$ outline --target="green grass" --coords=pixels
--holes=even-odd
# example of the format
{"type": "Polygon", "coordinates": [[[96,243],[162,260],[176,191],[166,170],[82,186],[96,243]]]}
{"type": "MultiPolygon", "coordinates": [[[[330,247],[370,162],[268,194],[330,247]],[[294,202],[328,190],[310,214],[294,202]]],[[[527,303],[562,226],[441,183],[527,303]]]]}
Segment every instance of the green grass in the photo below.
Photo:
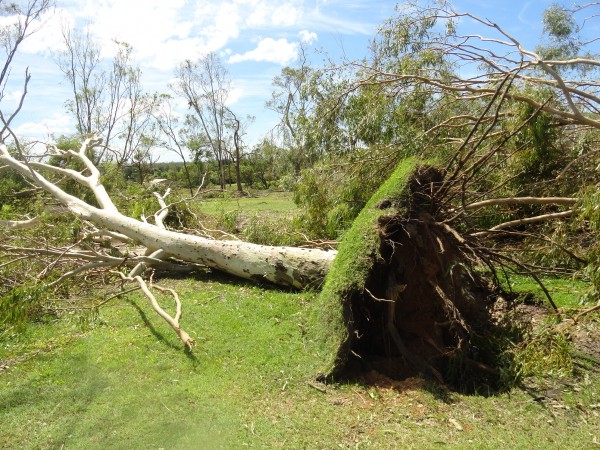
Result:
{"type": "MultiPolygon", "coordinates": [[[[581,306],[581,300],[589,288],[589,284],[576,278],[540,277],[540,280],[549,292],[557,307],[562,308],[573,308],[581,306]]],[[[516,292],[531,294],[538,301],[547,303],[545,295],[542,289],[538,283],[530,277],[522,275],[509,274],[508,281],[504,278],[500,278],[505,288],[509,288],[516,292]]]]}
{"type": "Polygon", "coordinates": [[[199,343],[193,355],[186,354],[170,329],[150,310],[142,296],[130,295],[129,300],[116,300],[95,316],[81,318],[75,315],[29,325],[20,331],[10,330],[0,335],[0,366],[10,366],[0,372],[0,448],[132,449],[259,448],[439,448],[450,445],[462,448],[591,448],[600,437],[600,377],[593,371],[559,395],[534,402],[536,394],[514,389],[512,393],[488,398],[445,393],[418,379],[377,387],[356,382],[327,386],[325,394],[314,387],[314,377],[324,357],[313,331],[316,293],[292,293],[220,279],[192,279],[162,280],[161,284],[177,289],[185,303],[182,324],[199,343]]]}
{"type": "Polygon", "coordinates": [[[204,199],[198,204],[199,210],[206,214],[218,216],[224,212],[235,211],[246,213],[266,212],[271,213],[278,213],[294,211],[298,208],[293,201],[291,192],[269,192],[267,196],[260,194],[254,197],[237,197],[226,194],[225,197],[204,199]]]}
{"type": "MultiPolygon", "coordinates": [[[[587,361],[587,369],[552,391],[515,389],[509,393],[487,398],[448,393],[417,378],[396,382],[384,379],[377,385],[349,381],[325,387],[314,383],[317,374],[329,358],[318,330],[323,318],[316,293],[284,291],[251,285],[224,277],[158,280],[161,285],[177,289],[185,305],[182,325],[198,343],[193,355],[187,354],[170,328],[150,309],[140,294],[114,300],[96,314],[68,314],[0,332],[0,449],[240,449],[251,448],[312,449],[463,448],[481,449],[512,448],[520,449],[591,448],[600,440],[600,363],[587,361]]],[[[294,208],[288,193],[268,197],[212,200],[201,203],[206,212],[218,215],[229,208],[260,214],[263,208],[284,214],[294,208]]],[[[545,280],[560,307],[575,306],[586,284],[566,280],[545,280]]],[[[539,294],[537,287],[522,277],[512,277],[513,289],[539,294]]],[[[590,326],[600,326],[597,316],[588,317],[590,326]]]]}

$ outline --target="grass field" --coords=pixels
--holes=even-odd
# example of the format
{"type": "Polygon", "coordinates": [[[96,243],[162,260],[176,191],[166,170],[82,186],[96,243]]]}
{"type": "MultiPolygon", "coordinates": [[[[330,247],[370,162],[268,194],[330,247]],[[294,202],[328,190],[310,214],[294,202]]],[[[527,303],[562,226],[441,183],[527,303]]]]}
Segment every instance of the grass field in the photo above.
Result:
{"type": "Polygon", "coordinates": [[[198,207],[203,213],[214,215],[218,215],[224,212],[237,210],[246,213],[264,212],[273,213],[279,213],[283,212],[288,213],[292,212],[297,208],[292,199],[292,194],[289,192],[269,192],[268,195],[261,193],[251,197],[237,197],[232,194],[225,197],[203,199],[198,207]]]}
{"type": "MultiPolygon", "coordinates": [[[[182,325],[198,343],[193,354],[187,353],[169,327],[153,313],[143,297],[135,293],[110,302],[97,313],[74,313],[29,324],[21,329],[8,329],[0,334],[0,449],[235,449],[254,448],[309,449],[468,448],[479,449],[586,449],[600,446],[600,361],[579,356],[574,361],[574,372],[565,378],[528,379],[523,387],[495,396],[469,396],[448,392],[418,377],[395,382],[373,372],[361,380],[324,386],[315,381],[323,356],[312,330],[318,317],[313,306],[317,293],[285,291],[252,285],[222,276],[199,275],[191,278],[157,280],[162,285],[176,289],[184,302],[182,325]]],[[[547,283],[561,307],[576,307],[581,292],[587,287],[581,282],[551,279],[547,283]]],[[[600,328],[600,315],[586,317],[584,326],[600,328]]],[[[519,278],[512,286],[517,290],[535,290],[519,278]]]]}

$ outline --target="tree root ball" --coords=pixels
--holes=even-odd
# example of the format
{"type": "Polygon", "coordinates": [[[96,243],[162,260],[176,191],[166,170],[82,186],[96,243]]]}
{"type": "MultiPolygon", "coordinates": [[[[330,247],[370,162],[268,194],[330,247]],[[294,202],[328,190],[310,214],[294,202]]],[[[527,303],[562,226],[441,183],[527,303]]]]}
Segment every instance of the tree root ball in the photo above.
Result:
{"type": "Polygon", "coordinates": [[[497,390],[502,387],[502,349],[496,338],[502,331],[492,316],[492,307],[498,292],[481,274],[476,255],[460,234],[443,223],[436,221],[435,186],[443,181],[443,173],[434,167],[422,166],[415,159],[403,162],[386,184],[376,193],[345,237],[325,283],[319,305],[325,346],[334,354],[325,371],[330,378],[344,377],[360,371],[375,370],[393,379],[420,373],[456,390],[474,392],[497,390]]]}

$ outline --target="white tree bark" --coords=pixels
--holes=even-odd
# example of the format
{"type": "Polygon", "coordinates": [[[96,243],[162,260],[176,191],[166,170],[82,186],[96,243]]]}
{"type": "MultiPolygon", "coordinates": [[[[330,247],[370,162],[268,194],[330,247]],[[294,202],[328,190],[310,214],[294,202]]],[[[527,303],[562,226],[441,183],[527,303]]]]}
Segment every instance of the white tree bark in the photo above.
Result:
{"type": "Polygon", "coordinates": [[[53,148],[54,155],[76,157],[83,162],[89,174],[87,176],[70,169],[58,168],[48,164],[39,163],[31,164],[17,160],[9,152],[5,145],[0,145],[0,161],[18,172],[49,193],[64,205],[74,214],[91,222],[98,227],[119,233],[144,246],[149,253],[161,250],[163,255],[193,263],[199,263],[242,278],[271,282],[279,285],[300,288],[320,285],[337,252],[291,247],[264,246],[240,241],[221,241],[176,232],[123,215],[113,203],[101,183],[99,173],[85,154],[88,148],[98,144],[99,140],[89,139],[84,142],[79,152],[70,151],[66,152],[53,148]],[[100,207],[95,207],[68,193],[37,171],[39,167],[70,178],[89,188],[94,194],[100,207]]]}

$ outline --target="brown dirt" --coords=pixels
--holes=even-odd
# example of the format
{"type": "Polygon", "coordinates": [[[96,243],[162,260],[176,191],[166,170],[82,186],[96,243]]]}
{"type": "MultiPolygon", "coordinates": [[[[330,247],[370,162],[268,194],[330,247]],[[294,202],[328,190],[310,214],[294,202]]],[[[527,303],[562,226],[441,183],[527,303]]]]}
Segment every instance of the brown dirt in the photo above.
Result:
{"type": "MultiPolygon", "coordinates": [[[[585,316],[578,321],[575,321],[570,317],[563,314],[562,321],[556,325],[556,330],[568,333],[572,345],[575,352],[589,357],[600,364],[600,314],[594,312],[591,316],[585,316]]],[[[512,305],[502,297],[499,297],[494,304],[493,315],[496,321],[500,321],[508,319],[518,324],[523,328],[528,327],[535,330],[542,326],[547,326],[550,318],[555,313],[542,305],[522,303],[512,305]]],[[[577,316],[577,310],[571,310],[568,315],[573,316],[577,316]]]]}
{"type": "MultiPolygon", "coordinates": [[[[411,181],[410,205],[397,205],[405,214],[393,217],[383,215],[380,219],[380,254],[366,282],[364,293],[353,293],[347,301],[351,312],[348,323],[350,355],[341,371],[370,385],[400,387],[401,380],[409,380],[420,374],[437,380],[441,385],[464,392],[496,392],[510,387],[501,382],[500,373],[511,367],[505,350],[511,339],[519,339],[525,329],[547,322],[548,309],[534,305],[518,304],[505,300],[499,291],[479,274],[480,255],[472,249],[478,244],[469,242],[453,229],[436,219],[440,209],[436,204],[433,188],[444,175],[432,168],[422,168],[411,181]]],[[[571,332],[576,348],[600,361],[599,328],[589,329],[578,324],[571,332]]],[[[387,209],[394,200],[385,200],[379,203],[387,209]]]]}
{"type": "Polygon", "coordinates": [[[599,364],[600,364],[600,319],[594,320],[583,320],[576,323],[569,329],[569,331],[575,350],[589,356],[599,364]]]}
{"type": "Polygon", "coordinates": [[[458,233],[434,219],[435,205],[429,202],[430,196],[422,190],[431,184],[433,179],[442,175],[425,171],[417,175],[412,185],[413,193],[408,215],[404,217],[383,216],[380,222],[380,258],[367,280],[365,294],[353,296],[352,303],[354,336],[351,351],[363,364],[363,370],[373,369],[393,379],[401,379],[417,373],[421,373],[461,390],[477,389],[478,384],[493,385],[498,374],[493,364],[495,356],[477,345],[475,341],[489,333],[495,327],[490,308],[496,293],[472,268],[471,260],[473,256],[458,233]]]}

